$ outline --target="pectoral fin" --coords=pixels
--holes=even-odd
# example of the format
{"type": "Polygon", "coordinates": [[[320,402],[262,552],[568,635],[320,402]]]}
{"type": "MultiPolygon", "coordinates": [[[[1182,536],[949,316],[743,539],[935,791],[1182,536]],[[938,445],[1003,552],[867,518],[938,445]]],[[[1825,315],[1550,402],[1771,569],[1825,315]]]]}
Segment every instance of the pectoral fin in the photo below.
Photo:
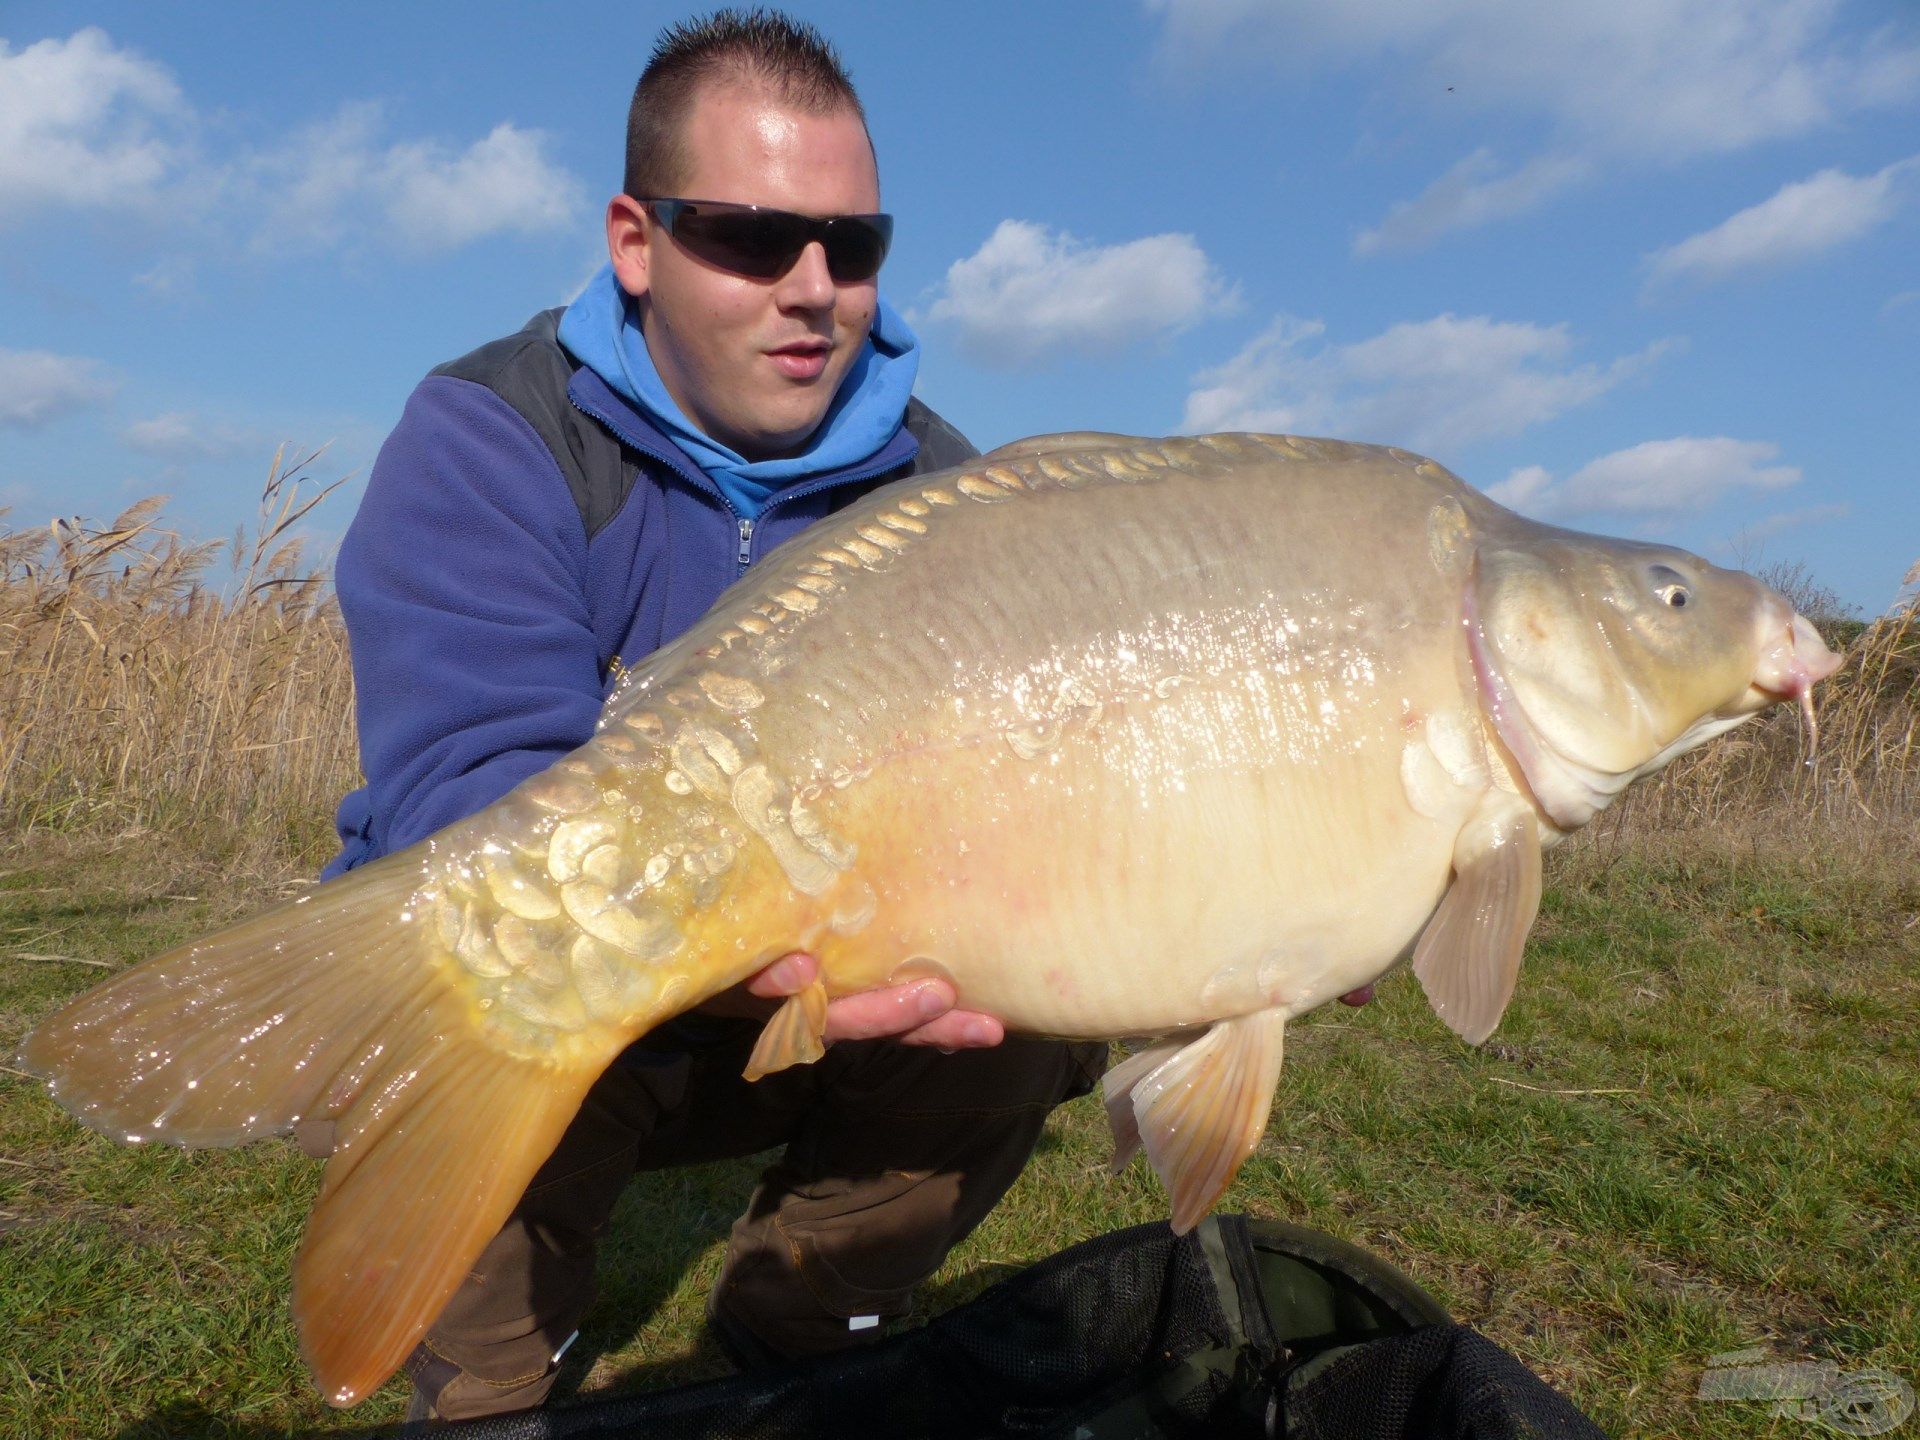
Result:
{"type": "Polygon", "coordinates": [[[1416,946],[1412,966],[1437,1014],[1468,1043],[1478,1045],[1494,1031],[1513,994],[1526,938],[1536,916],[1541,894],[1541,850],[1537,820],[1531,808],[1508,794],[1490,795],[1460,833],[1454,852],[1454,880],[1416,946]]]}
{"type": "Polygon", "coordinates": [[[1107,1102],[1118,1146],[1142,1145],[1171,1197],[1173,1231],[1186,1234],[1205,1216],[1264,1133],[1281,1064],[1284,1014],[1276,1009],[1222,1021],[1189,1043],[1168,1042],[1125,1060],[1108,1083],[1107,1102]],[[1131,1110],[1132,1125],[1127,1128],[1114,1112],[1123,1105],[1131,1110]]]}
{"type": "Polygon", "coordinates": [[[743,1073],[750,1082],[791,1065],[814,1062],[825,1054],[824,1036],[828,998],[824,984],[816,980],[787,999],[767,1023],[760,1035],[743,1073]]]}
{"type": "Polygon", "coordinates": [[[1160,1041],[1132,1054],[1108,1070],[1103,1078],[1103,1098],[1115,1146],[1109,1173],[1117,1174],[1125,1168],[1139,1150],[1142,1142],[1133,1107],[1133,1091],[1135,1086],[1178,1053],[1189,1042],[1184,1038],[1160,1041]]]}

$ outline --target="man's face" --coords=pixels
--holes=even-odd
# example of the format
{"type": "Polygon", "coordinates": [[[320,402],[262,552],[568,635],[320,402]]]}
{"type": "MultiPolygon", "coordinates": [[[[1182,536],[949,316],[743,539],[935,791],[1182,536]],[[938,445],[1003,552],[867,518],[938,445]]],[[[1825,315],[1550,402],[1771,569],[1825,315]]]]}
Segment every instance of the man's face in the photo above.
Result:
{"type": "MultiPolygon", "coordinates": [[[[810,242],[791,271],[771,280],[743,277],[694,257],[625,196],[609,205],[608,238],[616,274],[625,291],[641,299],[641,322],[649,351],[670,396],[702,431],[752,460],[798,451],[817,426],[865,341],[877,304],[877,279],[836,284],[818,242],[810,242]]],[[[706,87],[690,109],[685,136],[692,166],[677,187],[680,197],[765,205],[814,216],[871,213],[880,210],[876,167],[864,127],[851,109],[816,115],[787,107],[763,90],[725,83],[706,87]]]]}

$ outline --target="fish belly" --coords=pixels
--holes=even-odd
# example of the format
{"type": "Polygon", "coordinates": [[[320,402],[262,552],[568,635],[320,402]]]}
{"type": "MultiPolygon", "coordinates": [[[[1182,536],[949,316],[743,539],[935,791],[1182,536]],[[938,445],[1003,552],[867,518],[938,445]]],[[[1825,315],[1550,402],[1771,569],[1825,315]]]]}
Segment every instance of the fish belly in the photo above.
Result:
{"type": "Polygon", "coordinates": [[[965,1005],[995,1014],[1016,1030],[1069,1037],[1164,1033],[1262,1009],[1301,1013],[1380,975],[1405,953],[1446,886],[1459,813],[1427,815],[1409,805],[1397,744],[1352,740],[1370,718],[1354,710],[1313,738],[1296,725],[1289,748],[1266,743],[1247,711],[1195,686],[1173,699],[1109,705],[1044,747],[996,736],[969,745],[915,749],[891,758],[842,795],[819,802],[835,829],[853,839],[877,902],[871,925],[822,944],[830,977],[848,990],[921,969],[951,976],[965,1005]],[[1237,745],[1219,743],[1226,726],[1241,727],[1237,745]]]}

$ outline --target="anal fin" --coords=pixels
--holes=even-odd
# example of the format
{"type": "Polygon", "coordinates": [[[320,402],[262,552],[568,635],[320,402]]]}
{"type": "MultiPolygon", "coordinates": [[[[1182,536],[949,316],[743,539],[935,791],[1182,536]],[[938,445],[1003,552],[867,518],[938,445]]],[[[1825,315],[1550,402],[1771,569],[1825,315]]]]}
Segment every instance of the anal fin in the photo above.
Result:
{"type": "Polygon", "coordinates": [[[769,1020],[760,1035],[743,1073],[750,1082],[795,1064],[812,1063],[825,1054],[824,1036],[827,1014],[828,995],[823,984],[816,980],[789,997],[769,1020]]]}
{"type": "Polygon", "coordinates": [[[1513,795],[1490,793],[1456,840],[1453,881],[1416,945],[1412,967],[1437,1014],[1469,1044],[1480,1044],[1494,1031],[1513,994],[1526,939],[1538,911],[1541,892],[1541,849],[1538,823],[1533,809],[1513,795]]]}
{"type": "MultiPolygon", "coordinates": [[[[1153,1048],[1122,1063],[1117,1085],[1107,1093],[1110,1117],[1116,1104],[1130,1097],[1134,1132],[1170,1195],[1172,1229],[1179,1235],[1191,1230],[1207,1213],[1264,1134],[1281,1065],[1285,1012],[1269,1010],[1218,1022],[1202,1036],[1174,1049],[1171,1044],[1153,1048]]],[[[1116,1122],[1116,1141],[1127,1143],[1116,1122]]]]}

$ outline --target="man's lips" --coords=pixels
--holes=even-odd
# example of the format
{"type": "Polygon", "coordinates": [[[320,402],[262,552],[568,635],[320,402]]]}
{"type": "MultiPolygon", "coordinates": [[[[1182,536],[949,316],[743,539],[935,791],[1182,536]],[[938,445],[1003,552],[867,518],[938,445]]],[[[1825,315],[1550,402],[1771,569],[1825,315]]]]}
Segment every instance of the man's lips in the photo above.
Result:
{"type": "Polygon", "coordinates": [[[769,357],[781,374],[793,379],[812,379],[823,373],[832,347],[825,341],[803,341],[789,344],[768,352],[769,357]]]}

